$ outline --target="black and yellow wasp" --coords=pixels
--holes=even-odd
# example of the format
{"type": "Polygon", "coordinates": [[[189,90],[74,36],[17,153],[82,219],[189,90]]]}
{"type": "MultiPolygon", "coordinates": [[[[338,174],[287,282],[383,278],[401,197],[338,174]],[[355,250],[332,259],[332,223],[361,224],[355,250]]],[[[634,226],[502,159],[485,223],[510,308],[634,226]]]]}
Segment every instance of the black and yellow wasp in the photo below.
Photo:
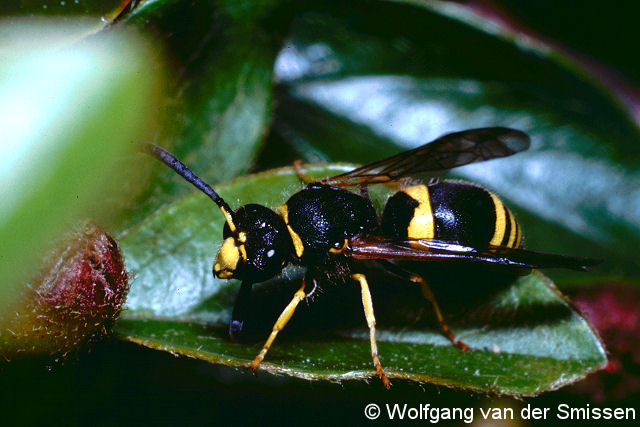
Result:
{"type": "Polygon", "coordinates": [[[557,267],[584,270],[596,264],[597,260],[528,251],[521,248],[522,232],[514,216],[496,195],[480,186],[465,182],[431,179],[420,184],[406,186],[389,198],[380,218],[368,196],[367,187],[372,184],[397,184],[417,174],[437,175],[458,166],[512,155],[529,148],[529,137],[521,131],[499,127],[466,130],[446,135],[419,147],[330,178],[313,181],[298,169],[299,176],[309,182],[305,188],[291,196],[276,212],[262,205],[248,204],[234,210],[210,187],[170,153],[154,145],[148,145],[148,151],[210,197],[219,207],[226,221],[223,232],[224,240],[213,266],[213,274],[222,279],[236,278],[242,282],[232,314],[229,332],[232,337],[242,329],[253,284],[277,276],[289,262],[306,267],[304,281],[276,322],[265,344],[249,367],[256,371],[277,335],[291,318],[297,305],[327,283],[342,285],[356,283],[360,284],[365,315],[370,332],[370,346],[375,369],[386,387],[391,386],[379,360],[376,344],[374,310],[363,260],[377,260],[387,270],[421,286],[423,294],[432,304],[442,328],[452,342],[464,350],[468,347],[456,338],[447,325],[430,288],[428,273],[416,274],[403,268],[403,261],[436,263],[440,265],[471,265],[480,268],[502,268],[526,275],[533,268],[557,267]]]}

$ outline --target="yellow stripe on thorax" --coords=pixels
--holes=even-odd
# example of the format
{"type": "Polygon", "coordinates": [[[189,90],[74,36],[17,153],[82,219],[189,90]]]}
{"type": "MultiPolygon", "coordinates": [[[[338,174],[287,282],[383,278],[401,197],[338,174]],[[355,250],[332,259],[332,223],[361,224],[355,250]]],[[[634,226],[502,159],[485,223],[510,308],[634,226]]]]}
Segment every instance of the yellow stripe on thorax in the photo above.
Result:
{"type": "Polygon", "coordinates": [[[415,208],[413,216],[407,228],[407,236],[411,239],[429,239],[434,238],[435,233],[434,228],[434,223],[432,209],[430,201],[429,189],[424,185],[417,185],[402,190],[413,199],[417,201],[420,204],[415,208]]]}
{"type": "Polygon", "coordinates": [[[504,237],[506,228],[506,221],[505,208],[501,200],[497,196],[490,192],[489,192],[494,204],[496,220],[495,223],[495,229],[494,234],[492,238],[489,243],[496,246],[500,245],[504,237]]]}
{"type": "Polygon", "coordinates": [[[293,230],[289,224],[288,219],[288,208],[286,204],[280,206],[279,209],[280,214],[284,221],[287,227],[289,233],[291,237],[297,257],[301,258],[304,252],[304,246],[298,234],[293,230]]]}

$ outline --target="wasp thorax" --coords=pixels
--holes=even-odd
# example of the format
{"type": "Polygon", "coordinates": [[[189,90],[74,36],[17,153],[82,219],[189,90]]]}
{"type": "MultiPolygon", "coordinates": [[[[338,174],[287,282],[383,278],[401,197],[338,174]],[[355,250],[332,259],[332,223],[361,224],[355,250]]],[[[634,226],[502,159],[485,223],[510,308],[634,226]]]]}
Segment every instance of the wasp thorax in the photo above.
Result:
{"type": "Polygon", "coordinates": [[[292,242],[283,219],[273,211],[263,206],[252,204],[241,207],[233,213],[233,231],[228,223],[225,224],[223,232],[224,241],[218,253],[213,268],[214,274],[221,279],[228,279],[233,278],[255,282],[264,281],[280,273],[285,265],[291,260],[293,252],[292,242]]]}

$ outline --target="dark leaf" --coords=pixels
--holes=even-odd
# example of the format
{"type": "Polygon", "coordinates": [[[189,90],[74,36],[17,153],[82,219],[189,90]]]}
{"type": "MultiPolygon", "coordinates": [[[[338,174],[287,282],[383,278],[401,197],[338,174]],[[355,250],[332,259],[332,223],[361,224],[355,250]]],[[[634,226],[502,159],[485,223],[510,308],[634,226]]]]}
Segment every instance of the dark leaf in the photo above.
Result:
{"type": "MultiPolygon", "coordinates": [[[[367,21],[346,10],[331,15],[318,12],[303,15],[294,27],[292,38],[277,60],[277,74],[281,83],[275,127],[301,157],[314,161],[322,160],[366,163],[417,146],[446,133],[482,126],[505,126],[523,130],[532,136],[531,150],[508,158],[457,168],[453,174],[486,185],[509,201],[520,220],[531,249],[605,258],[602,268],[586,280],[616,280],[622,276],[639,277],[640,267],[634,250],[640,243],[640,207],[639,132],[628,116],[612,99],[604,86],[589,84],[573,67],[562,68],[560,56],[536,51],[535,45],[524,51],[520,39],[497,36],[481,25],[470,26],[448,19],[449,8],[427,10],[406,5],[384,4],[370,7],[367,21]]],[[[584,279],[580,276],[553,273],[554,277],[573,282],[584,279]]]]}
{"type": "MultiPolygon", "coordinates": [[[[437,325],[428,302],[422,298],[418,287],[378,274],[373,274],[372,293],[377,318],[379,351],[388,375],[393,379],[409,379],[480,391],[514,395],[531,395],[576,381],[607,363],[604,348],[588,324],[540,273],[534,273],[509,286],[493,282],[490,274],[486,283],[452,283],[437,290],[458,336],[474,349],[465,354],[446,339],[437,325]]],[[[127,265],[134,276],[126,311],[116,327],[122,338],[154,348],[231,366],[247,366],[256,354],[275,320],[299,285],[299,272],[290,269],[281,277],[255,287],[251,311],[241,343],[230,341],[226,332],[238,283],[214,279],[211,272],[212,262],[221,240],[223,219],[215,205],[200,193],[179,201],[157,212],[123,236],[121,241],[127,265]]],[[[313,303],[300,305],[291,322],[278,338],[261,366],[262,370],[305,378],[335,381],[375,377],[369,350],[369,341],[358,286],[343,288],[326,287],[313,303]]],[[[284,202],[288,196],[303,186],[291,169],[281,169],[241,178],[215,189],[234,207],[248,202],[260,203],[273,208],[284,202]]],[[[334,175],[346,169],[338,166],[317,167],[307,169],[315,177],[334,175]]],[[[376,196],[379,203],[384,192],[376,196]]]]}

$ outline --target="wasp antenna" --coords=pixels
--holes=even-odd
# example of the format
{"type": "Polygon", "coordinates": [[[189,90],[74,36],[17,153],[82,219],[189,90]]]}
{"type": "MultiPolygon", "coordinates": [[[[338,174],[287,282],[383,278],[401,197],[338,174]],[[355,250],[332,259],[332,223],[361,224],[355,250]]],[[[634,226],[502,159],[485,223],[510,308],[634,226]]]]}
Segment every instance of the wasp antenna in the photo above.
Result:
{"type": "Polygon", "coordinates": [[[174,155],[162,148],[154,144],[148,143],[143,145],[144,152],[152,156],[161,161],[172,169],[190,183],[205,194],[219,206],[232,232],[236,229],[233,219],[233,215],[232,211],[226,202],[204,181],[200,178],[178,159],[174,155]]]}

